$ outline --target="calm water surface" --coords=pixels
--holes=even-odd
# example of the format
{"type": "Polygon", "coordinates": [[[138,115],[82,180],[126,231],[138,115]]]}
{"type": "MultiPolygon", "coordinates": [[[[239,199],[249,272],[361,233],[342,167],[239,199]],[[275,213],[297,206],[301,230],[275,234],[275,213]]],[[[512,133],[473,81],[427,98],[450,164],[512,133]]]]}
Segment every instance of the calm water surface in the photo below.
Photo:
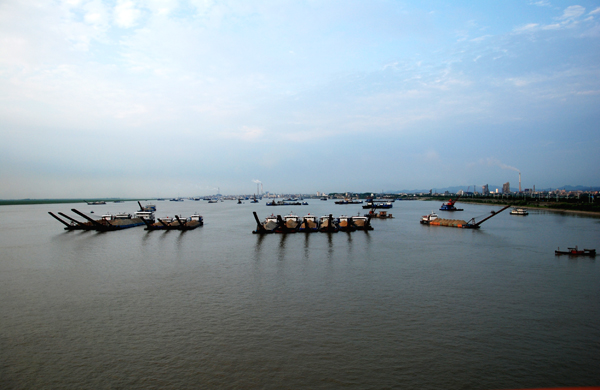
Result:
{"type": "MultiPolygon", "coordinates": [[[[397,218],[373,221],[374,232],[253,236],[255,210],[262,219],[269,213],[356,214],[361,206],[311,200],[309,206],[269,207],[262,203],[157,202],[159,216],[199,212],[205,216],[205,226],[189,232],[147,232],[141,227],[118,232],[67,232],[46,213],[60,211],[73,216],[72,206],[84,212],[134,211],[138,204],[0,206],[0,388],[174,388],[278,388],[301,389],[329,388],[474,389],[600,385],[600,268],[596,259],[554,256],[556,247],[575,246],[600,249],[600,218],[531,210],[529,217],[510,216],[507,211],[485,222],[479,231],[419,225],[419,217],[439,207],[438,202],[396,202],[390,212],[397,218]]],[[[452,216],[467,220],[490,212],[491,207],[463,204],[465,210],[452,216]]]]}

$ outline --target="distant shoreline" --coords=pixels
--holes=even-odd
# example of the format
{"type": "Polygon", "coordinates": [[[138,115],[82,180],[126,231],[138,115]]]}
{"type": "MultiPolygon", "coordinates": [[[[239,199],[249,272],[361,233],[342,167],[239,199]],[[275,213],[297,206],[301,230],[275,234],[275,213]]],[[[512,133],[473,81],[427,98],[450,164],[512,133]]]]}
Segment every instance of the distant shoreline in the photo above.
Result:
{"type": "Polygon", "coordinates": [[[50,204],[80,203],[94,202],[97,201],[102,201],[106,202],[106,204],[118,202],[137,201],[141,201],[156,200],[154,199],[145,198],[123,199],[114,198],[106,199],[82,199],[78,198],[76,199],[28,199],[8,200],[4,200],[0,199],[0,206],[19,205],[27,205],[50,204]]]}
{"type": "MultiPolygon", "coordinates": [[[[528,206],[530,205],[525,206],[511,205],[512,207],[516,208],[520,208],[541,210],[554,212],[565,213],[578,214],[587,215],[600,216],[600,212],[592,211],[579,210],[563,209],[544,207],[534,206],[528,206]]],[[[459,201],[456,203],[475,204],[480,205],[503,206],[509,205],[508,203],[486,203],[463,201],[459,201]]]]}

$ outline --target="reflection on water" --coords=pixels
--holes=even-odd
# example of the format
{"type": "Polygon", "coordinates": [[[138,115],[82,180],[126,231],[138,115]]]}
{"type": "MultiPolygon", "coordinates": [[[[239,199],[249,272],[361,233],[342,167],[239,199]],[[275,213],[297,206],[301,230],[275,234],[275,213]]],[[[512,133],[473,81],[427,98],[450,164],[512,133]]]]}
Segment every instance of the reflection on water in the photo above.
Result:
{"type": "MultiPolygon", "coordinates": [[[[554,256],[556,246],[598,247],[599,219],[540,212],[521,219],[503,213],[484,223],[480,231],[419,225],[420,216],[430,212],[430,202],[396,202],[395,219],[371,221],[375,231],[254,235],[253,211],[264,214],[264,205],[226,203],[169,202],[158,204],[165,216],[200,211],[208,223],[193,231],[146,231],[141,227],[118,232],[67,232],[46,214],[46,206],[0,207],[0,309],[3,315],[0,337],[0,388],[147,388],[149,383],[165,388],[229,387],[242,388],[419,388],[434,389],[544,387],[597,385],[600,344],[599,267],[595,259],[554,256]]],[[[350,214],[351,209],[323,202],[293,210],[320,215],[350,214]]],[[[464,219],[489,212],[490,207],[465,204],[464,219]]],[[[67,212],[73,205],[52,208],[67,212]]]]}

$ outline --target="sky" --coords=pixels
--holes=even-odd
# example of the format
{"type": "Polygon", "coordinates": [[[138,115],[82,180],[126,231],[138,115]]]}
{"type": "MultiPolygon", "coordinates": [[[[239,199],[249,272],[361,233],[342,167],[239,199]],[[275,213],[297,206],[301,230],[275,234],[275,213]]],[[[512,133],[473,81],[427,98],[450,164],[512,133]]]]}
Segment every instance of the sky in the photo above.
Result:
{"type": "Polygon", "coordinates": [[[493,1],[299,0],[62,0],[1,0],[0,5],[0,198],[159,197],[189,196],[255,193],[258,181],[271,193],[362,192],[510,184],[516,190],[520,171],[523,188],[556,188],[566,185],[600,186],[600,1],[514,0],[493,1]]]}

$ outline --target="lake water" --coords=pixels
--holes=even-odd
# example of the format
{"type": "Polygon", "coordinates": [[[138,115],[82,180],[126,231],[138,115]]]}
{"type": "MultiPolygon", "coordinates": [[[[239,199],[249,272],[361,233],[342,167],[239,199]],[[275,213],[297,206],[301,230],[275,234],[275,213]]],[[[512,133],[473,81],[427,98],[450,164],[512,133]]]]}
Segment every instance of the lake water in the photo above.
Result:
{"type": "MultiPolygon", "coordinates": [[[[526,217],[510,216],[508,210],[485,222],[479,231],[419,225],[420,216],[440,207],[438,202],[411,201],[395,202],[391,220],[372,220],[373,232],[253,235],[255,210],[261,219],[271,213],[356,215],[361,205],[336,205],[331,201],[309,200],[310,206],[267,207],[262,203],[157,202],[157,217],[201,212],[206,225],[190,232],[145,231],[142,226],[118,232],[68,232],[46,213],[60,211],[75,217],[70,208],[100,213],[137,210],[137,202],[91,206],[83,204],[0,206],[0,389],[160,388],[371,389],[494,389],[535,387],[600,385],[600,268],[595,258],[554,256],[554,249],[575,246],[600,249],[600,218],[533,210],[526,217]]],[[[464,212],[437,214],[467,220],[500,207],[463,204],[464,212]]]]}

